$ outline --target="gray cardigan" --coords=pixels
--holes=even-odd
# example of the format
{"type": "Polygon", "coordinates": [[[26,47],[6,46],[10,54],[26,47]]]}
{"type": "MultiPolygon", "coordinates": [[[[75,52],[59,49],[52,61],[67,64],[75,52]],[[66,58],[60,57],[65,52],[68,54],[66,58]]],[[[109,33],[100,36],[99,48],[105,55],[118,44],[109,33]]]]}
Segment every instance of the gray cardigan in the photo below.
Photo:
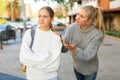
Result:
{"type": "Polygon", "coordinates": [[[97,52],[100,45],[103,39],[103,34],[101,30],[96,29],[94,25],[89,28],[90,29],[85,30],[81,30],[79,25],[78,25],[75,23],[74,23],[69,26],[68,27],[65,34],[64,39],[68,44],[78,43],[77,44],[77,49],[75,53],[77,54],[72,54],[73,60],[73,65],[76,70],[82,74],[87,75],[93,74],[93,73],[97,72],[98,68],[98,61],[97,52]]]}

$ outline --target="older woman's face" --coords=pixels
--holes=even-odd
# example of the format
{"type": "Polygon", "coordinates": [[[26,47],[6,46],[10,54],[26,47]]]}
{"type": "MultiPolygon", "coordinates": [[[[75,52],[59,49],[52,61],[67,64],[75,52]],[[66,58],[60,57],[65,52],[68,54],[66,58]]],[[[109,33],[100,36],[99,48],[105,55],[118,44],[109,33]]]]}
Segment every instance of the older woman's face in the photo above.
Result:
{"type": "Polygon", "coordinates": [[[46,27],[50,26],[53,20],[50,16],[49,12],[45,9],[41,9],[38,14],[38,22],[40,26],[46,26],[46,27]]]}
{"type": "Polygon", "coordinates": [[[86,10],[82,9],[81,8],[76,17],[76,23],[80,25],[81,26],[82,26],[86,25],[89,19],[88,14],[88,12],[86,10]]]}

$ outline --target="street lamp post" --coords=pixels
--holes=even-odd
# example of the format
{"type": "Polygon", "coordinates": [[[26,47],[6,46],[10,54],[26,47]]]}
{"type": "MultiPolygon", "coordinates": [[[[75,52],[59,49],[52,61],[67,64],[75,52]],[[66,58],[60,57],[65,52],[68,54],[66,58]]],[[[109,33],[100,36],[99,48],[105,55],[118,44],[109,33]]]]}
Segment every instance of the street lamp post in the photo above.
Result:
{"type": "Polygon", "coordinates": [[[19,29],[21,30],[21,39],[22,37],[23,31],[25,31],[27,29],[26,26],[25,13],[24,4],[24,0],[21,0],[22,4],[22,14],[23,24],[23,28],[19,29]]]}
{"type": "Polygon", "coordinates": [[[14,17],[13,6],[13,1],[15,0],[9,0],[11,4],[10,3],[11,9],[11,21],[14,21],[14,17]]]}
{"type": "Polygon", "coordinates": [[[24,2],[24,0],[22,0],[22,14],[23,12],[22,16],[23,20],[23,25],[26,30],[26,26],[25,15],[24,2]]]}

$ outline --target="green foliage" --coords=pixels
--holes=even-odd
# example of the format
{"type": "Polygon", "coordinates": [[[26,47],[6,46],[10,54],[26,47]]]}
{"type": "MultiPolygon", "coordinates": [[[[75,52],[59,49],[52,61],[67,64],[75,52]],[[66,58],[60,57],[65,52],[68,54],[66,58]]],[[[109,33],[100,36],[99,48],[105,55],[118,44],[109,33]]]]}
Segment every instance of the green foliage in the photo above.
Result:
{"type": "Polygon", "coordinates": [[[0,24],[6,23],[8,21],[5,19],[0,19],[0,24]]]}
{"type": "Polygon", "coordinates": [[[106,32],[105,30],[106,34],[113,36],[118,37],[120,38],[120,32],[118,31],[106,30],[106,32]]]}
{"type": "Polygon", "coordinates": [[[68,0],[68,2],[65,1],[67,0],[51,0],[53,1],[57,1],[57,3],[67,4],[70,3],[70,4],[77,1],[78,0],[68,0]]]}
{"type": "Polygon", "coordinates": [[[34,2],[40,1],[38,0],[34,0],[34,2]]]}
{"type": "Polygon", "coordinates": [[[57,11],[59,12],[55,12],[55,17],[60,18],[60,19],[64,18],[63,14],[61,13],[63,12],[57,11]]]}
{"type": "Polygon", "coordinates": [[[53,1],[57,1],[57,3],[66,3],[66,0],[51,0],[53,1]]]}
{"type": "Polygon", "coordinates": [[[0,0],[0,16],[1,18],[4,14],[6,10],[6,4],[5,0],[0,0]]]}
{"type": "MultiPolygon", "coordinates": [[[[39,0],[34,0],[34,2],[41,1],[39,0]]],[[[46,0],[42,0],[44,1],[46,0]]]]}
{"type": "Polygon", "coordinates": [[[60,5],[60,7],[57,7],[53,10],[55,10],[55,17],[59,18],[61,18],[59,19],[64,18],[63,13],[63,9],[61,7],[60,5]]]}

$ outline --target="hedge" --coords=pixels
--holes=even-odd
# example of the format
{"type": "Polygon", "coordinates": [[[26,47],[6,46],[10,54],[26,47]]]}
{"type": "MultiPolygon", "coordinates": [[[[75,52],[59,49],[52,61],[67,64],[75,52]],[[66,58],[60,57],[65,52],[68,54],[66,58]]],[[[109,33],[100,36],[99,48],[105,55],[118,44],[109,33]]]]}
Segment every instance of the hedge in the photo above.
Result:
{"type": "Polygon", "coordinates": [[[120,39],[120,31],[116,31],[106,30],[105,33],[112,36],[119,37],[120,39]]]}

